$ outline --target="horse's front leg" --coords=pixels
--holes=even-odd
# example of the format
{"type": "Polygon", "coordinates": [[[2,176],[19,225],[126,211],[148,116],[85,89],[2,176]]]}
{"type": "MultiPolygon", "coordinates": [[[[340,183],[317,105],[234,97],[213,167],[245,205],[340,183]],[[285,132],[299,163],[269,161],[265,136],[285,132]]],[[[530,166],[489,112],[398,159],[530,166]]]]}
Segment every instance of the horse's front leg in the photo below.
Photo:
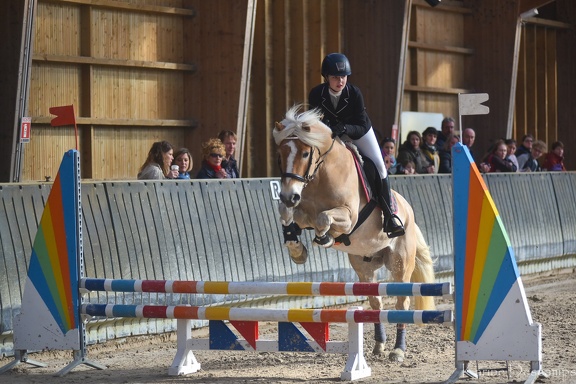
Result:
{"type": "Polygon", "coordinates": [[[299,238],[302,229],[294,222],[294,209],[286,207],[283,203],[279,203],[279,211],[282,225],[284,241],[284,245],[288,248],[289,254],[293,262],[297,264],[302,264],[306,262],[308,255],[306,247],[302,243],[299,238]]]}
{"type": "Polygon", "coordinates": [[[334,237],[327,232],[331,230],[335,233],[341,234],[344,233],[349,233],[352,229],[351,212],[348,207],[337,207],[329,210],[323,211],[316,217],[315,228],[316,237],[313,241],[317,244],[327,248],[332,246],[334,243],[334,237]]]}

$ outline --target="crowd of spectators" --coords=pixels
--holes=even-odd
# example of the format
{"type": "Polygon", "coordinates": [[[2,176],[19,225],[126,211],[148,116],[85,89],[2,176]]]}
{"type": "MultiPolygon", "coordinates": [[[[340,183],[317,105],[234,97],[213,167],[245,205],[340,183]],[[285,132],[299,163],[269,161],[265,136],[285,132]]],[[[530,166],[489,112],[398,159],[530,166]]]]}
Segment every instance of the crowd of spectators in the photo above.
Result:
{"type": "Polygon", "coordinates": [[[509,138],[494,141],[487,152],[482,155],[478,153],[474,143],[476,139],[476,132],[471,128],[464,128],[461,137],[455,129],[455,120],[451,117],[447,117],[443,120],[439,131],[434,127],[428,127],[421,133],[417,131],[411,131],[407,134],[406,139],[399,147],[397,157],[395,152],[396,144],[395,139],[385,138],[382,142],[382,153],[390,174],[402,175],[417,174],[435,174],[452,173],[451,151],[454,144],[460,142],[468,148],[481,173],[509,172],[567,171],[564,165],[564,144],[560,141],[554,141],[549,152],[545,142],[541,140],[536,140],[532,134],[526,134],[518,146],[516,140],[509,138]]]}

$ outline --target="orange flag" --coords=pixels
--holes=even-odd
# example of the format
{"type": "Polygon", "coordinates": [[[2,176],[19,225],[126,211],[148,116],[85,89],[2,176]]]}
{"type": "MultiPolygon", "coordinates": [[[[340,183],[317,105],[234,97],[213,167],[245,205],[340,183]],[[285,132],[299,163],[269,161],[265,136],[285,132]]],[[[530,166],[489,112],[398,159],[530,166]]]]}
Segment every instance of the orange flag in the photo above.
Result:
{"type": "Polygon", "coordinates": [[[73,105],[66,105],[68,106],[50,107],[48,112],[57,116],[51,120],[51,126],[55,127],[58,126],[71,125],[75,125],[75,118],[73,105]]]}

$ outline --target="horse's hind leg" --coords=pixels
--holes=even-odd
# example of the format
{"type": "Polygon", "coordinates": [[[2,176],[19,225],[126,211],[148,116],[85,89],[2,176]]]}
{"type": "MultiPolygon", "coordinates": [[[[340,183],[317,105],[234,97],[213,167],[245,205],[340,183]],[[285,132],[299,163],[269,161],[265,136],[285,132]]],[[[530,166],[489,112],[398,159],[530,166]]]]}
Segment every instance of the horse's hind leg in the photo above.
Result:
{"type": "MultiPolygon", "coordinates": [[[[389,262],[387,264],[388,269],[390,270],[394,281],[407,283],[410,282],[412,273],[415,265],[415,247],[406,244],[406,241],[405,244],[406,248],[404,249],[405,255],[413,255],[402,257],[399,253],[393,252],[390,256],[389,262]]],[[[394,348],[389,355],[389,359],[393,361],[401,362],[404,360],[406,348],[406,324],[398,323],[396,329],[396,339],[394,348]]],[[[398,296],[396,302],[395,310],[408,310],[410,305],[410,298],[405,296],[398,296]]]]}

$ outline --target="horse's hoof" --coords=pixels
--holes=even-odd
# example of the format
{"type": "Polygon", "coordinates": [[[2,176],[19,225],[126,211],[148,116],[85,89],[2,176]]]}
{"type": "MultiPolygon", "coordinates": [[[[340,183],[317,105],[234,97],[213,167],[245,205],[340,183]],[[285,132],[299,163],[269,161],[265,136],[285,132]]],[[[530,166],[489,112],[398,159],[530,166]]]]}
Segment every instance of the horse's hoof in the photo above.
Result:
{"type": "Polygon", "coordinates": [[[395,348],[394,350],[390,352],[389,356],[389,360],[392,361],[396,362],[400,362],[400,363],[404,361],[405,353],[399,348],[395,348]]]}
{"type": "Polygon", "coordinates": [[[379,355],[383,354],[384,350],[384,343],[378,342],[377,341],[372,352],[374,356],[375,355],[379,355]]]}
{"type": "Polygon", "coordinates": [[[300,242],[296,243],[290,244],[290,242],[287,242],[287,246],[289,250],[289,254],[293,262],[297,264],[303,264],[307,261],[308,255],[307,249],[300,242]]]}
{"type": "Polygon", "coordinates": [[[316,236],[314,239],[314,243],[321,246],[325,248],[327,248],[331,247],[334,243],[334,239],[331,235],[326,234],[320,237],[316,236]]]}

